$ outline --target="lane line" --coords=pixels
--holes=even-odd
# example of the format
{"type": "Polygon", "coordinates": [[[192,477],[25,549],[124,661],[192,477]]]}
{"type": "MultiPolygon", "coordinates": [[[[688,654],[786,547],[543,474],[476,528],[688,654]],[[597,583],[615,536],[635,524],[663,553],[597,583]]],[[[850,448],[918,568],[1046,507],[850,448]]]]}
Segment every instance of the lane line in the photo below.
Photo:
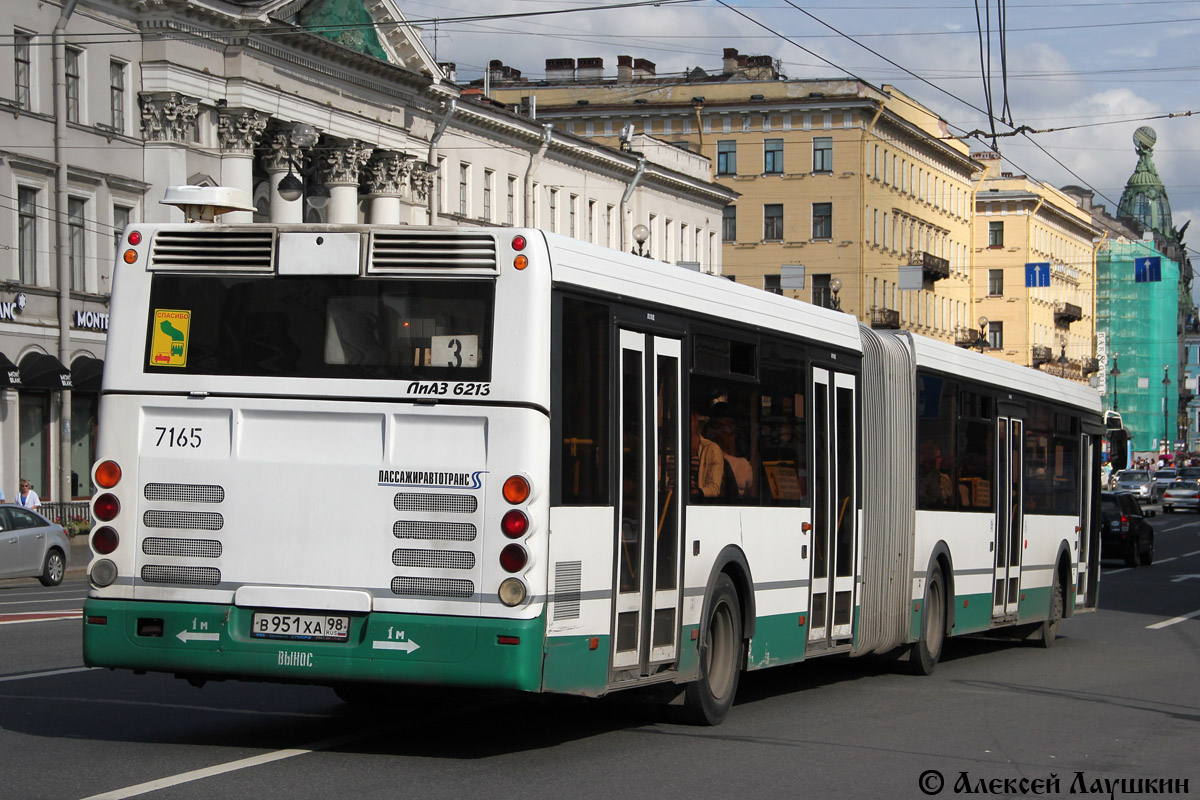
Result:
{"type": "Polygon", "coordinates": [[[1126,567],[1107,571],[1102,573],[1103,576],[1109,576],[1131,570],[1132,568],[1126,567]]]}
{"type": "Polygon", "coordinates": [[[40,678],[66,674],[84,672],[100,668],[83,666],[81,667],[69,668],[32,673],[6,676],[0,676],[0,682],[7,682],[40,678]]]}
{"type": "Polygon", "coordinates": [[[62,598],[35,600],[24,600],[6,601],[0,602],[0,606],[17,605],[28,605],[37,604],[60,603],[77,602],[82,598],[74,597],[64,597],[62,598]]]}
{"type": "Polygon", "coordinates": [[[1159,565],[1167,563],[1172,561],[1177,560],[1177,557],[1170,557],[1168,558],[1155,560],[1153,565],[1159,565]]]}
{"type": "Polygon", "coordinates": [[[389,728],[381,727],[314,742],[301,747],[276,751],[166,777],[136,785],[83,798],[83,800],[120,800],[203,779],[294,757],[332,748],[378,735],[389,728]]]}
{"type": "Polygon", "coordinates": [[[1200,550],[1197,551],[1194,551],[1190,553],[1183,554],[1183,556],[1180,556],[1185,558],[1197,555],[1200,555],[1200,550]]]}
{"type": "Polygon", "coordinates": [[[46,622],[81,619],[82,615],[82,609],[74,609],[55,612],[40,612],[0,614],[0,625],[19,624],[39,622],[46,622]]]}
{"type": "Polygon", "coordinates": [[[1200,610],[1196,610],[1185,615],[1169,619],[1161,622],[1146,626],[1148,630],[1159,630],[1178,623],[1186,621],[1193,618],[1200,617],[1200,610]]]}

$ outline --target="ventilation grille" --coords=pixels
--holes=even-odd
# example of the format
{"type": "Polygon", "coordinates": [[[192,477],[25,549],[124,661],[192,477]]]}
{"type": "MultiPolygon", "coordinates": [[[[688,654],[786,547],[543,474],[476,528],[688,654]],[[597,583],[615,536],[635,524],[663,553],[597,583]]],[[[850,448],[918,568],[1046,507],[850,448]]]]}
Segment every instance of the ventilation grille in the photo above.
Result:
{"type": "Polygon", "coordinates": [[[477,535],[476,525],[469,523],[460,523],[413,521],[396,521],[393,527],[393,533],[396,538],[407,539],[435,540],[448,541],[473,541],[477,535]]]}
{"type": "Polygon", "coordinates": [[[222,543],[215,540],[173,539],[157,537],[149,537],[143,540],[142,549],[146,555],[161,556],[219,558],[223,551],[222,543]]]}
{"type": "Polygon", "coordinates": [[[243,271],[272,272],[274,268],[275,235],[273,230],[251,230],[241,229],[219,230],[199,228],[195,230],[165,230],[157,232],[154,237],[151,255],[151,268],[204,269],[226,269],[243,271]]]}
{"type": "Polygon", "coordinates": [[[498,262],[495,239],[489,234],[429,231],[377,231],[371,236],[370,269],[376,272],[421,269],[466,268],[496,271],[498,262]]]}
{"type": "Polygon", "coordinates": [[[467,599],[472,597],[474,593],[474,584],[471,580],[416,577],[399,576],[393,578],[391,584],[391,590],[394,594],[421,597],[456,598],[467,599]]]}
{"type": "Polygon", "coordinates": [[[146,527],[155,528],[199,529],[217,531],[223,528],[223,518],[221,514],[213,512],[157,511],[151,510],[144,513],[143,522],[146,527]]]}
{"type": "Polygon", "coordinates": [[[473,513],[477,510],[478,501],[473,495],[450,495],[426,493],[400,493],[395,496],[394,503],[396,509],[400,511],[413,511],[459,513],[473,513]]]}
{"type": "Polygon", "coordinates": [[[555,564],[554,591],[554,602],[553,621],[579,619],[580,614],[582,561],[573,561],[571,562],[559,562],[555,564]]]}
{"type": "Polygon", "coordinates": [[[223,502],[225,494],[223,487],[214,485],[191,485],[150,483],[144,487],[144,495],[146,499],[151,501],[170,502],[219,503],[223,502]]]}
{"type": "Polygon", "coordinates": [[[141,571],[141,579],[147,583],[199,586],[214,586],[219,584],[221,580],[221,573],[219,569],[211,567],[188,567],[153,565],[144,565],[141,571]]]}
{"type": "Polygon", "coordinates": [[[394,565],[401,567],[415,567],[435,569],[473,569],[475,565],[475,555],[468,551],[449,551],[402,549],[396,549],[392,555],[392,561],[394,565]]]}

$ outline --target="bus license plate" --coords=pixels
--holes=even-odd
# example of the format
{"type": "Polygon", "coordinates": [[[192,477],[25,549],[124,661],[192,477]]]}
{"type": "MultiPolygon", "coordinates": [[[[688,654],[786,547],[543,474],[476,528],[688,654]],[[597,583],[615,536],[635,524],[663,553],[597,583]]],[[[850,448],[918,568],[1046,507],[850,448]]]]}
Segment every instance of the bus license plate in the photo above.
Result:
{"type": "Polygon", "coordinates": [[[298,640],[348,642],[350,624],[348,616],[335,616],[323,615],[255,612],[252,618],[252,636],[259,638],[268,638],[298,640]]]}

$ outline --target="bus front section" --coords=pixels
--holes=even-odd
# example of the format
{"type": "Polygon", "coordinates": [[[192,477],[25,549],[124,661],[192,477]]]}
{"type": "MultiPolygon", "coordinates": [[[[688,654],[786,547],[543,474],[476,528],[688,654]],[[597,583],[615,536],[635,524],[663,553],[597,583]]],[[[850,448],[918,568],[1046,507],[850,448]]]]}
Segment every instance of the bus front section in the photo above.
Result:
{"type": "Polygon", "coordinates": [[[544,242],[536,232],[286,225],[143,225],[126,231],[114,285],[106,370],[101,401],[89,599],[85,606],[84,655],[90,666],[169,672],[195,680],[235,678],[329,684],[383,683],[462,685],[538,690],[541,682],[548,526],[549,272],[544,242]]]}

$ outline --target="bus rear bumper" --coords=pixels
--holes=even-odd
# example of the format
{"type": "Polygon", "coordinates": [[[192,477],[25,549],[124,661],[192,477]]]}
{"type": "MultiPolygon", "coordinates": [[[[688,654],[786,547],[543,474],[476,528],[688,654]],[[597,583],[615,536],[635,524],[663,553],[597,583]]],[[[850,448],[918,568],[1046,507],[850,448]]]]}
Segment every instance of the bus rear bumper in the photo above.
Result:
{"type": "Polygon", "coordinates": [[[380,613],[351,615],[349,640],[340,642],[255,637],[251,635],[252,610],[228,605],[89,599],[84,606],[83,656],[87,666],[173,673],[194,678],[255,680],[325,684],[371,682],[419,685],[467,686],[532,691],[540,689],[544,631],[544,619],[516,620],[380,613]]]}

